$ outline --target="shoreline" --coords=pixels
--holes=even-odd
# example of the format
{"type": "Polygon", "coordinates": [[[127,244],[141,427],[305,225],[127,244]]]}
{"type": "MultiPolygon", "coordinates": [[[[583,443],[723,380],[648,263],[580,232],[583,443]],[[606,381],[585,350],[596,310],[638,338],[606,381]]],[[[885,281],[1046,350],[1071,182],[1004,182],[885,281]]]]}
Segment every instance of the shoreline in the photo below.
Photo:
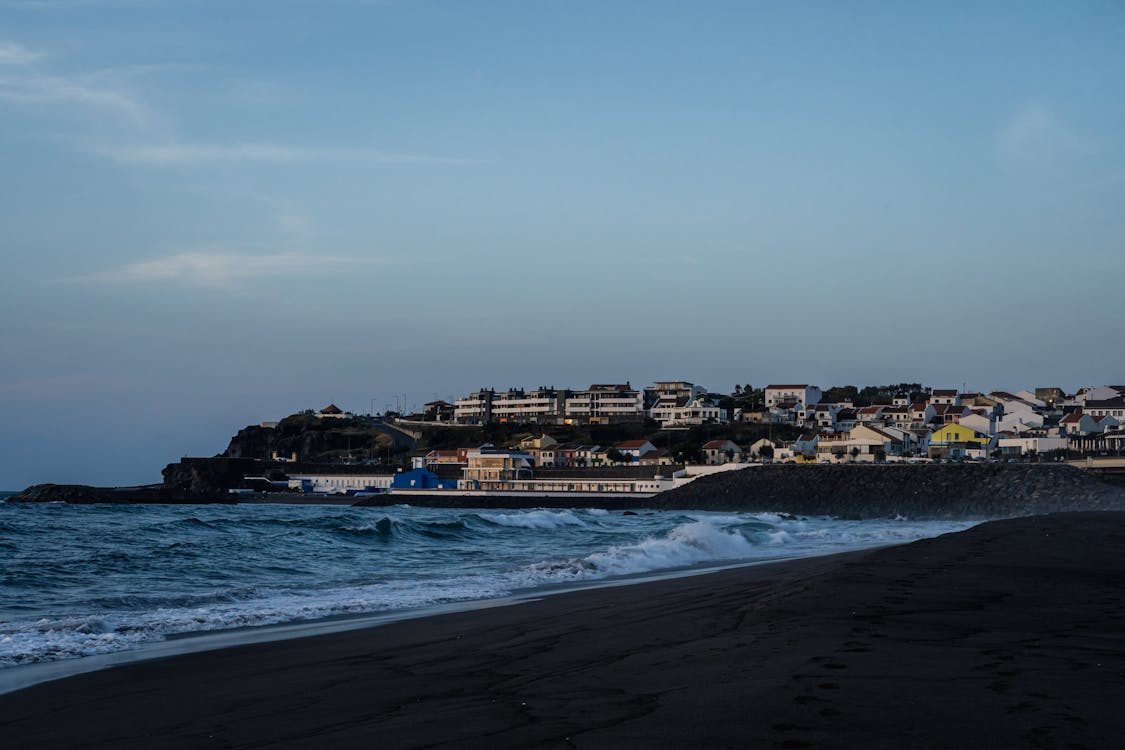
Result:
{"type": "Polygon", "coordinates": [[[0,696],[51,682],[137,663],[258,644],[266,644],[381,627],[402,622],[465,612],[523,605],[554,596],[574,594],[597,589],[609,589],[712,574],[737,569],[786,563],[798,560],[859,553],[894,545],[883,544],[868,548],[803,556],[785,556],[769,559],[704,563],[694,566],[662,569],[586,581],[551,584],[520,590],[493,599],[467,599],[419,607],[330,616],[321,618],[209,631],[193,631],[168,635],[162,640],[143,643],[135,648],[55,661],[38,662],[0,669],[0,696]]]}
{"type": "Polygon", "coordinates": [[[445,614],[378,627],[146,661],[51,682],[0,697],[0,728],[16,747],[170,747],[283,745],[297,747],[606,747],[785,746],[789,747],[1114,746],[1125,726],[1115,698],[1125,671],[1121,543],[1125,535],[1125,512],[1085,512],[987,522],[965,531],[913,543],[630,585],[562,593],[511,607],[445,614]]]}

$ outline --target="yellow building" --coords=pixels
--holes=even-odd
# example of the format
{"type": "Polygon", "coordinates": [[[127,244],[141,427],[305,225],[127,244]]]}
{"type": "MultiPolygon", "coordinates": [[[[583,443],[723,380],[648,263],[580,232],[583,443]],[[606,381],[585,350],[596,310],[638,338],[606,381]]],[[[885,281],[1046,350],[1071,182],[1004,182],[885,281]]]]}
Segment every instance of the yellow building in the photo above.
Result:
{"type": "Polygon", "coordinates": [[[964,458],[967,450],[984,450],[988,448],[991,441],[990,437],[971,428],[957,423],[949,423],[935,429],[930,434],[929,454],[931,458],[964,458]]]}

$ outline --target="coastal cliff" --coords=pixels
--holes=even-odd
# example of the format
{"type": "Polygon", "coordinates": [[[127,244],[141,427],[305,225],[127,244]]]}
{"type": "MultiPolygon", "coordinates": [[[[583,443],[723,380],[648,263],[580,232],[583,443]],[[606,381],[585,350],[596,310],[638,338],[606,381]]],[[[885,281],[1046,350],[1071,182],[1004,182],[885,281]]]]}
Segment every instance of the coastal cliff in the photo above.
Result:
{"type": "Polygon", "coordinates": [[[1011,517],[1080,510],[1125,510],[1125,489],[1107,483],[1092,474],[1066,465],[951,464],[917,465],[820,465],[810,466],[766,465],[702,477],[684,486],[658,495],[645,505],[660,509],[688,509],[720,511],[773,511],[797,514],[864,518],[905,516],[915,518],[986,518],[1011,517]]]}

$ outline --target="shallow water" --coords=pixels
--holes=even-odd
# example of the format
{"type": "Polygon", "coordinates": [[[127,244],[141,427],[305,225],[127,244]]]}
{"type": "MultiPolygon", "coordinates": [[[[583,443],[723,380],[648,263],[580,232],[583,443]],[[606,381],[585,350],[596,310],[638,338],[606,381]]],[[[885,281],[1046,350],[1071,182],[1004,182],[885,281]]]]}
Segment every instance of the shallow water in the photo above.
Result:
{"type": "Polygon", "coordinates": [[[204,506],[18,504],[0,502],[0,668],[125,651],[175,636],[374,613],[392,613],[451,603],[494,599],[550,587],[583,585],[636,574],[813,555],[903,542],[967,528],[971,522],[888,520],[848,521],[775,515],[662,511],[633,514],[597,509],[504,511],[280,505],[204,506]]]}

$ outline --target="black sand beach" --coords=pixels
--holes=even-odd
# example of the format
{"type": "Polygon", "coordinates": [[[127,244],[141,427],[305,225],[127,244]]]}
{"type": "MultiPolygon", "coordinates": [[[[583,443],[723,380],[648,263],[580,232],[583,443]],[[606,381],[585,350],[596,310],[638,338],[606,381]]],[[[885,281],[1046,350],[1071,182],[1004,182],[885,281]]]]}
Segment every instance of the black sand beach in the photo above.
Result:
{"type": "Polygon", "coordinates": [[[1089,512],[1002,521],[904,546],[563,595],[517,606],[446,615],[375,628],[144,662],[42,685],[0,697],[0,734],[5,748],[340,747],[616,748],[807,747],[850,748],[1117,748],[1125,741],[1125,619],[1125,513],[1089,512]]]}

